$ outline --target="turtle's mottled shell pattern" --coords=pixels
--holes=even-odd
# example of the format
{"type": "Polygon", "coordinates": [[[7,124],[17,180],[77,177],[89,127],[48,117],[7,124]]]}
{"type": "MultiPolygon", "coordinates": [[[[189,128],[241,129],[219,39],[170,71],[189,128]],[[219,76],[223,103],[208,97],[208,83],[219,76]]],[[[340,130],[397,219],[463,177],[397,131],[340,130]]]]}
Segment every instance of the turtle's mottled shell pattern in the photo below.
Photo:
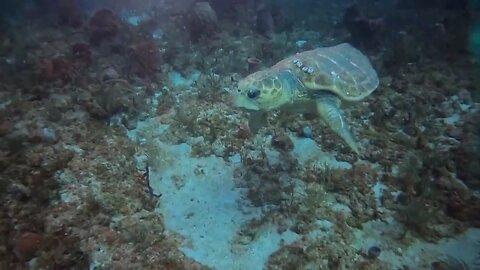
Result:
{"type": "Polygon", "coordinates": [[[371,65],[367,57],[358,50],[346,43],[335,46],[320,48],[296,54],[279,62],[271,68],[271,71],[276,72],[283,70],[290,70],[304,86],[306,90],[328,90],[339,96],[341,99],[349,101],[357,101],[362,99],[371,94],[379,86],[379,80],[376,72],[371,65]]]}

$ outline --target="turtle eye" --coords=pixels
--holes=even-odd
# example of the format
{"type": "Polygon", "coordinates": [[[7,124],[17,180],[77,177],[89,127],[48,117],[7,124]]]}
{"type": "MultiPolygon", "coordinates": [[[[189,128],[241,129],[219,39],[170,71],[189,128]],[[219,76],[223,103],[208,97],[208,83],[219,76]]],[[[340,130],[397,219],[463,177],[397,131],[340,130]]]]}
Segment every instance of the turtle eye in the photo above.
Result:
{"type": "Polygon", "coordinates": [[[252,99],[253,99],[257,98],[260,94],[260,90],[256,89],[251,89],[247,91],[247,96],[252,99]]]}

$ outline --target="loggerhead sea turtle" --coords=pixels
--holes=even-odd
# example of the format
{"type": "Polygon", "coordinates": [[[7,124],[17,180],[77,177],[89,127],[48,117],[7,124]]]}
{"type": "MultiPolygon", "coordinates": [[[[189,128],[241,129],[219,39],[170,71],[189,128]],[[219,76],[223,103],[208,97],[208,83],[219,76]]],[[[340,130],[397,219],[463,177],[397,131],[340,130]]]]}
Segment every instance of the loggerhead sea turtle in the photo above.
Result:
{"type": "Polygon", "coordinates": [[[379,80],[376,72],[371,65],[367,57],[358,50],[346,42],[335,46],[320,48],[295,54],[279,62],[270,68],[256,72],[239,81],[237,90],[233,94],[235,106],[251,110],[249,126],[254,122],[259,123],[261,117],[265,118],[266,111],[277,109],[286,109],[301,112],[307,112],[314,109],[327,123],[349,146],[352,150],[359,154],[359,149],[351,134],[346,120],[342,111],[339,106],[341,100],[350,101],[359,101],[371,94],[379,86],[379,80]]]}

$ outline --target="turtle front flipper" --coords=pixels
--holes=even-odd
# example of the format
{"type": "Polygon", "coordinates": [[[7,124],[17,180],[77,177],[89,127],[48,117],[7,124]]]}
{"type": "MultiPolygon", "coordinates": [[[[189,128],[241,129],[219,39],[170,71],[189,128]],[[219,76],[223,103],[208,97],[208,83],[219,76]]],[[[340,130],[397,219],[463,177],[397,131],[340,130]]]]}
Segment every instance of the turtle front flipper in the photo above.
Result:
{"type": "Polygon", "coordinates": [[[349,146],[356,154],[360,155],[358,146],[353,138],[349,127],[345,117],[342,111],[339,106],[340,102],[339,98],[333,95],[326,95],[316,98],[316,104],[317,110],[320,115],[327,123],[349,146]]]}
{"type": "Polygon", "coordinates": [[[252,133],[253,134],[257,134],[260,129],[261,128],[267,125],[268,122],[267,117],[267,112],[263,111],[251,111],[250,114],[249,118],[248,123],[249,128],[252,133]]]}

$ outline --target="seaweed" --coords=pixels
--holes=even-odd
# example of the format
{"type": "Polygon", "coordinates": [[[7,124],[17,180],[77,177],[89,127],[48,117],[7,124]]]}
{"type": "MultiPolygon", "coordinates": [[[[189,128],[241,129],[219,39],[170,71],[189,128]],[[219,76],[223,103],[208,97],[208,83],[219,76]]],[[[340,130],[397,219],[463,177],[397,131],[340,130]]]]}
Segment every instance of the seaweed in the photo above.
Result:
{"type": "Polygon", "coordinates": [[[438,235],[432,235],[432,231],[428,227],[436,220],[438,216],[441,212],[440,209],[435,208],[430,205],[425,201],[421,199],[416,198],[410,202],[407,206],[401,207],[398,211],[398,217],[401,222],[405,225],[407,229],[417,234],[423,238],[433,241],[438,240],[438,235]]]}
{"type": "Polygon", "coordinates": [[[201,75],[199,79],[193,83],[196,88],[197,88],[198,94],[199,99],[212,102],[218,100],[220,95],[221,95],[227,92],[223,90],[222,78],[217,74],[212,72],[205,75],[201,75]]]}
{"type": "Polygon", "coordinates": [[[398,178],[402,187],[403,191],[407,193],[410,196],[417,196],[418,194],[419,185],[421,185],[422,179],[419,174],[420,168],[420,161],[416,155],[412,153],[412,154],[408,155],[401,165],[399,169],[399,174],[398,178]]]}

